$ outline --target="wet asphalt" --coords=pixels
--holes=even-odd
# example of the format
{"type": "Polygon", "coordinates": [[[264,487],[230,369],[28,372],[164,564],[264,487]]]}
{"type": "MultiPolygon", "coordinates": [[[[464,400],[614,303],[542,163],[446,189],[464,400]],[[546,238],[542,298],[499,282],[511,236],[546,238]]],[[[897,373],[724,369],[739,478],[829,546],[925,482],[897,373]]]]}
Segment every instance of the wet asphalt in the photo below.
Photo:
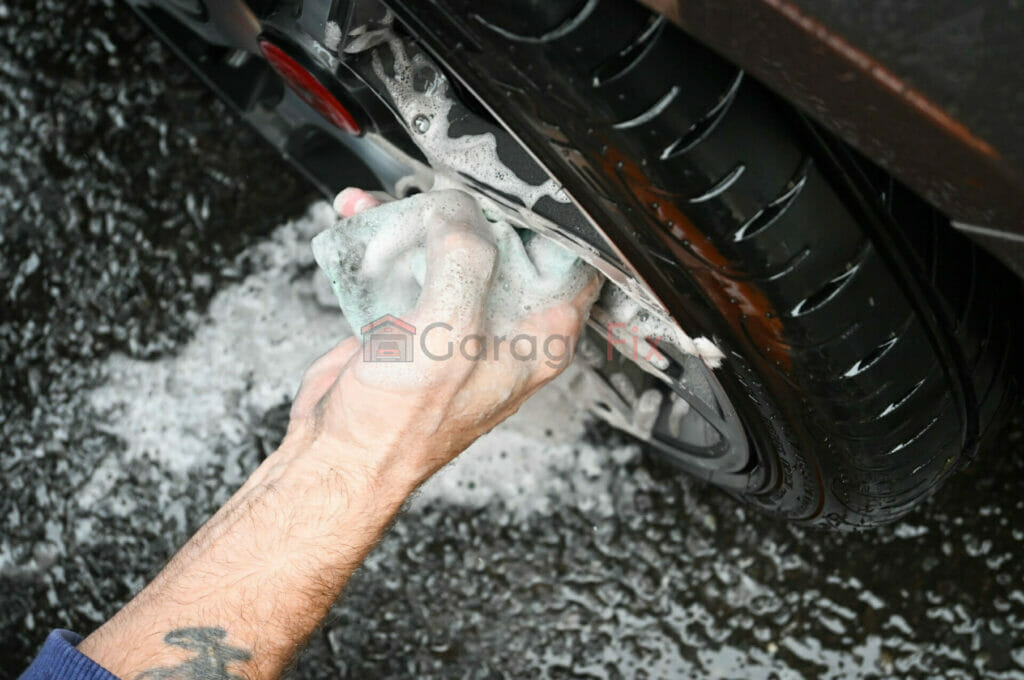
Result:
{"type": "MultiPolygon", "coordinates": [[[[120,3],[0,0],[0,476],[0,677],[16,677],[53,626],[88,633],[138,589],[279,440],[286,422],[287,399],[241,399],[250,409],[239,432],[199,434],[210,454],[181,466],[133,454],[115,414],[97,407],[96,392],[118,392],[122,364],[175,366],[205,327],[232,313],[210,303],[219,292],[245,290],[266,264],[276,226],[303,215],[315,197],[302,180],[229,113],[120,3]]],[[[751,677],[1024,677],[1024,437],[1018,416],[995,447],[905,520],[880,530],[854,535],[825,534],[786,525],[744,509],[716,490],[665,473],[610,431],[590,425],[567,455],[597,457],[600,467],[563,465],[557,495],[549,483],[524,490],[552,496],[529,512],[517,511],[515,497],[497,494],[489,503],[449,503],[442,494],[405,512],[376,550],[293,670],[294,677],[751,677]]],[[[261,373],[256,370],[232,392],[256,391],[261,373]]],[[[162,391],[165,382],[131,389],[135,395],[162,391]]],[[[295,266],[295,279],[310,273],[307,262],[295,266]]]]}

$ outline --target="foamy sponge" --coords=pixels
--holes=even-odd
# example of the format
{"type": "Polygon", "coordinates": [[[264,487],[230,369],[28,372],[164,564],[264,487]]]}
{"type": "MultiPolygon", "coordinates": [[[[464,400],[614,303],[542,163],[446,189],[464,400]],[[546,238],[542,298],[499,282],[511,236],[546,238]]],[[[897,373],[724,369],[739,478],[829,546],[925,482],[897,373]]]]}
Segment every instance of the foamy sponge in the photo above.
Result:
{"type": "Polygon", "coordinates": [[[594,280],[595,270],[552,240],[518,231],[504,220],[488,220],[474,199],[461,190],[431,191],[376,207],[340,221],[312,239],[314,258],[327,275],[341,307],[356,334],[386,314],[418,324],[441,322],[480,312],[479,300],[485,295],[482,324],[488,332],[500,334],[512,330],[519,319],[561,301],[572,299],[594,280]],[[459,257],[446,257],[454,248],[460,251],[459,257]]]}

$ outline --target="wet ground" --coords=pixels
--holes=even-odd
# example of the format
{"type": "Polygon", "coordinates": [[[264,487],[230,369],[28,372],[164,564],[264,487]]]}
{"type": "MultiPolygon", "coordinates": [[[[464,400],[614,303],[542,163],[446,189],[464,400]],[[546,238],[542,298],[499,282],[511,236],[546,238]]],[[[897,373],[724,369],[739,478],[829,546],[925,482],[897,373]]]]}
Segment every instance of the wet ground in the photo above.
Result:
{"type": "MultiPolygon", "coordinates": [[[[279,440],[285,424],[288,398],[304,365],[346,330],[315,284],[308,240],[330,215],[284,165],[226,112],[119,4],[0,0],[0,481],[0,677],[16,677],[52,626],[89,632],[143,584],[279,440]]],[[[421,494],[366,563],[294,671],[297,677],[938,677],[1024,677],[1024,443],[1018,422],[997,447],[906,520],[876,532],[840,537],[793,528],[744,510],[715,490],[666,475],[648,464],[635,446],[593,425],[573,403],[570,374],[421,494]]]]}

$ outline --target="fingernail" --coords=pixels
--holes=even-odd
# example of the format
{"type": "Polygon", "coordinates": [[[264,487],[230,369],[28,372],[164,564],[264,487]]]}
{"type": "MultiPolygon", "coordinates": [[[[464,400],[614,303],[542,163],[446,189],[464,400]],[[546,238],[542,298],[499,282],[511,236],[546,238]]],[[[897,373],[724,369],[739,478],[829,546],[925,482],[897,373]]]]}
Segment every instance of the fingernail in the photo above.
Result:
{"type": "Polygon", "coordinates": [[[352,193],[359,190],[351,187],[347,187],[338,193],[333,202],[333,208],[338,215],[344,216],[344,206],[347,200],[351,197],[352,193]]]}

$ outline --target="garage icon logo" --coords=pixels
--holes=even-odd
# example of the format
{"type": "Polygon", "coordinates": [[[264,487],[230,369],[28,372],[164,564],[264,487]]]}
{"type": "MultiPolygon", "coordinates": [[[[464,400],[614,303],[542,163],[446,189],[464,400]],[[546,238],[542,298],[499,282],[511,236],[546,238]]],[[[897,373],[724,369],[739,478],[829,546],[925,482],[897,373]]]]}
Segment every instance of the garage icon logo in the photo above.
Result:
{"type": "Polygon", "coordinates": [[[362,327],[360,333],[363,339],[363,361],[368,362],[413,362],[413,336],[417,333],[414,326],[394,316],[387,314],[362,327]]]}

